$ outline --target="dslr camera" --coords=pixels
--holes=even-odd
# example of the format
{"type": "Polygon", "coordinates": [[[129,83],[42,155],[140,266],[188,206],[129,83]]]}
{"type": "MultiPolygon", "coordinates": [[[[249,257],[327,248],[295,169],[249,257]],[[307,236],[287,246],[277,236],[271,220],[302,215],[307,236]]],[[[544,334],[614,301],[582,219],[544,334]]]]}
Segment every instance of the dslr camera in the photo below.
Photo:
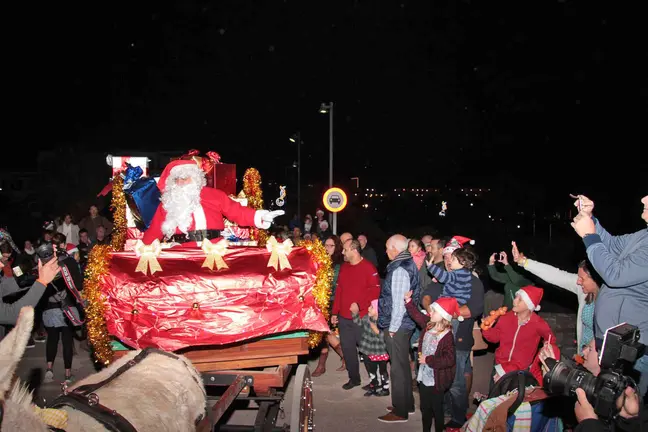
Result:
{"type": "Polygon", "coordinates": [[[616,402],[628,386],[636,387],[635,381],[624,373],[644,354],[646,346],[639,342],[640,332],[637,327],[624,323],[607,330],[599,357],[601,371],[597,377],[580,367],[572,367],[562,362],[549,358],[545,361],[550,370],[544,377],[543,388],[551,394],[575,397],[575,391],[578,387],[583,389],[598,416],[603,419],[609,421],[618,413],[616,402]]]}
{"type": "Polygon", "coordinates": [[[46,242],[39,245],[36,249],[36,254],[43,264],[47,263],[53,259],[56,256],[60,263],[68,257],[68,255],[65,250],[57,249],[55,254],[54,249],[52,242],[46,242]]]}

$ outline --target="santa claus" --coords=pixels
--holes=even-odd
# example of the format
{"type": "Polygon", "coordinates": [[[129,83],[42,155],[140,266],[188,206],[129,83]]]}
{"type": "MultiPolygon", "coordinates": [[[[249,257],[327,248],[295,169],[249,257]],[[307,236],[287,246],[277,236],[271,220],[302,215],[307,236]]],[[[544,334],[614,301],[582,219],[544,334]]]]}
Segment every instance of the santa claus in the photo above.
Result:
{"type": "Polygon", "coordinates": [[[269,229],[274,218],[285,213],[281,210],[277,211],[257,210],[243,206],[229,198],[223,191],[214,188],[206,187],[206,177],[204,171],[192,160],[175,160],[166,166],[158,182],[158,187],[161,193],[161,202],[142,240],[146,244],[150,244],[156,239],[166,239],[181,243],[220,238],[220,231],[224,229],[223,216],[241,226],[255,226],[262,229],[269,229]]]}

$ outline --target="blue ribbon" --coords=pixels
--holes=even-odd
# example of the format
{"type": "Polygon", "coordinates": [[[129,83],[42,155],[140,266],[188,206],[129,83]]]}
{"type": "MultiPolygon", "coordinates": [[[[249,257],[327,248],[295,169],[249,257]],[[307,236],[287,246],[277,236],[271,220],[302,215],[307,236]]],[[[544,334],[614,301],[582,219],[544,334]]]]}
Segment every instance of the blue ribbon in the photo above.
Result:
{"type": "Polygon", "coordinates": [[[141,167],[137,166],[132,166],[128,163],[124,175],[124,189],[129,189],[135,181],[139,179],[143,175],[143,171],[141,167]]]}

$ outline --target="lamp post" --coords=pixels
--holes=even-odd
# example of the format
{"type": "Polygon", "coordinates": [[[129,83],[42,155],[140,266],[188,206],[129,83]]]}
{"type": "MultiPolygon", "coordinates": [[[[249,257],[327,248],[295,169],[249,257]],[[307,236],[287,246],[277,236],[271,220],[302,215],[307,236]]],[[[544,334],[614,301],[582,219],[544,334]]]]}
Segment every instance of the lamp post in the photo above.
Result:
{"type": "Polygon", "coordinates": [[[297,215],[299,220],[301,221],[301,148],[302,142],[301,137],[301,133],[297,131],[289,140],[292,142],[297,144],[297,215]]]}
{"type": "MultiPolygon", "coordinates": [[[[323,114],[329,114],[329,188],[333,188],[333,135],[333,115],[334,103],[332,102],[327,103],[322,103],[320,107],[319,112],[323,114]]],[[[332,220],[332,230],[333,234],[337,234],[337,213],[333,213],[332,220]]]]}

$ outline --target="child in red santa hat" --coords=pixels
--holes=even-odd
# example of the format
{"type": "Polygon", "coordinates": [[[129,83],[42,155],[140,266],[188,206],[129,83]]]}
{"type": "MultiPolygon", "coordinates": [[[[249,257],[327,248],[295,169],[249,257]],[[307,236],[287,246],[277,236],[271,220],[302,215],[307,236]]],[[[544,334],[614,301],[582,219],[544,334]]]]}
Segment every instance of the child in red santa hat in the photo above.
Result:
{"type": "Polygon", "coordinates": [[[507,373],[519,370],[529,370],[540,384],[542,382],[542,374],[541,365],[538,355],[538,348],[541,338],[544,342],[544,346],[551,346],[556,357],[560,359],[560,353],[555,336],[546,321],[534,312],[540,310],[539,304],[543,295],[543,289],[533,286],[525,286],[518,291],[513,301],[513,306],[512,310],[500,317],[496,326],[482,331],[485,339],[491,342],[500,344],[495,353],[495,361],[491,388],[497,380],[507,373]]]}
{"type": "Polygon", "coordinates": [[[406,310],[412,318],[422,329],[419,339],[418,352],[420,365],[417,378],[419,385],[420,403],[422,415],[423,429],[426,432],[430,431],[434,422],[436,432],[444,431],[444,393],[451,387],[455,377],[456,369],[455,346],[451,323],[453,320],[464,321],[459,311],[459,306],[456,299],[451,297],[441,297],[428,307],[428,315],[423,315],[411,300],[412,290],[405,294],[406,310]]]}

